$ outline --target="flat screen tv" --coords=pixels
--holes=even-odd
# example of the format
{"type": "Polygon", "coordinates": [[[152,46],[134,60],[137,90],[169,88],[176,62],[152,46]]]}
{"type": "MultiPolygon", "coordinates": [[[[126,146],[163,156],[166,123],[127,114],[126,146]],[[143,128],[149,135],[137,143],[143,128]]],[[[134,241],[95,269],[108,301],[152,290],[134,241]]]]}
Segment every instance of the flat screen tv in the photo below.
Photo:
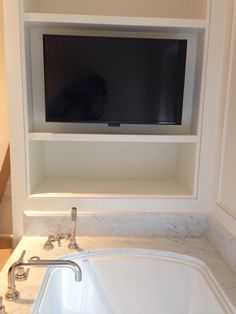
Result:
{"type": "Polygon", "coordinates": [[[186,62],[187,40],[183,39],[108,37],[64,35],[48,35],[43,35],[44,67],[45,106],[46,122],[105,123],[111,126],[118,126],[122,124],[161,124],[179,125],[182,121],[182,115],[186,62]]]}

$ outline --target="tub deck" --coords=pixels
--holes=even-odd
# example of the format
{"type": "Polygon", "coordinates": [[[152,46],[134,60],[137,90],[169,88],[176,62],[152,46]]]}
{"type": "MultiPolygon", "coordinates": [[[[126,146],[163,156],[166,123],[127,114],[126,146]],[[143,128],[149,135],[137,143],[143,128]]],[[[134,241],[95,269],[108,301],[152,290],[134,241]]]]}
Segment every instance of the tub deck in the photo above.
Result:
{"type": "MultiPolygon", "coordinates": [[[[229,268],[217,252],[211,245],[207,239],[203,238],[132,238],[86,237],[80,237],[78,241],[82,249],[86,250],[116,248],[135,248],[154,249],[179,253],[195,257],[205,262],[234,306],[236,306],[236,276],[229,268]]],[[[44,251],[42,248],[47,237],[24,237],[21,241],[0,274],[0,295],[5,295],[7,284],[7,270],[10,265],[19,258],[22,250],[26,249],[27,253],[26,258],[36,255],[48,259],[72,253],[67,248],[67,241],[62,241],[62,247],[49,251],[44,251]]],[[[9,314],[21,313],[22,314],[30,313],[31,309],[45,273],[44,268],[31,268],[28,280],[24,282],[17,283],[17,288],[21,294],[21,301],[10,303],[6,301],[4,303],[9,314]]]]}

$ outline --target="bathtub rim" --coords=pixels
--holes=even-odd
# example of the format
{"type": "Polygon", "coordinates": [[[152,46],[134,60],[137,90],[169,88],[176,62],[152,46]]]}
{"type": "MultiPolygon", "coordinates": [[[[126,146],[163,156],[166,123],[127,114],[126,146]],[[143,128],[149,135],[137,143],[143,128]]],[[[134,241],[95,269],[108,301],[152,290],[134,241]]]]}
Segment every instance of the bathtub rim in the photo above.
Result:
{"type": "MultiPolygon", "coordinates": [[[[154,249],[132,248],[126,248],[120,248],[98,249],[85,250],[67,254],[62,256],[57,257],[57,259],[67,260],[71,260],[76,261],[90,257],[119,256],[133,256],[138,255],[142,257],[148,257],[155,258],[184,265],[192,268],[199,272],[212,292],[216,298],[225,314],[236,314],[236,309],[227,296],[218,282],[210,268],[201,259],[187,255],[173,252],[154,249]]],[[[53,272],[58,270],[55,268],[48,268],[44,276],[34,302],[31,309],[31,314],[38,314],[35,311],[39,309],[44,296],[44,292],[47,285],[53,272]]]]}

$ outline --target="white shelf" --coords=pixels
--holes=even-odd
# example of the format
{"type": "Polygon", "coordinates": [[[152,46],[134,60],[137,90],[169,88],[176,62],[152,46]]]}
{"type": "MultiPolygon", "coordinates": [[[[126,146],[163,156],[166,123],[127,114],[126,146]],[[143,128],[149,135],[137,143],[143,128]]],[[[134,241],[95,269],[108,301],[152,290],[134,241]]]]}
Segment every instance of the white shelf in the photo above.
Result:
{"type": "Polygon", "coordinates": [[[193,19],[171,18],[138,17],[116,16],[81,15],[65,14],[37,13],[24,13],[24,19],[25,23],[34,24],[59,24],[65,27],[71,27],[73,24],[77,26],[93,28],[102,28],[106,27],[113,28],[113,27],[117,28],[122,27],[122,28],[137,29],[142,28],[153,29],[164,28],[176,30],[204,30],[206,26],[206,21],[202,19],[193,19]]]}
{"type": "Polygon", "coordinates": [[[123,142],[119,142],[114,140],[105,141],[104,138],[98,136],[98,140],[103,139],[103,141],[91,142],[85,138],[81,142],[75,143],[72,141],[29,141],[29,148],[30,157],[29,168],[29,178],[28,195],[32,197],[106,197],[110,198],[117,197],[148,197],[161,198],[192,197],[196,190],[195,174],[197,170],[196,165],[196,154],[197,144],[193,143],[155,142],[135,142],[131,136],[130,142],[124,134],[123,142]]]}
{"type": "Polygon", "coordinates": [[[145,142],[149,142],[172,143],[197,143],[199,137],[195,135],[144,135],[132,134],[134,135],[126,134],[80,134],[58,133],[29,133],[28,138],[32,141],[66,141],[89,142],[145,142]]]}
{"type": "Polygon", "coordinates": [[[66,197],[74,198],[72,197],[91,198],[164,198],[191,198],[195,197],[191,191],[180,182],[174,179],[139,179],[99,179],[95,178],[87,179],[59,178],[52,178],[48,179],[43,179],[37,186],[30,196],[32,198],[37,198],[46,197],[50,198],[59,197],[66,197]]]}

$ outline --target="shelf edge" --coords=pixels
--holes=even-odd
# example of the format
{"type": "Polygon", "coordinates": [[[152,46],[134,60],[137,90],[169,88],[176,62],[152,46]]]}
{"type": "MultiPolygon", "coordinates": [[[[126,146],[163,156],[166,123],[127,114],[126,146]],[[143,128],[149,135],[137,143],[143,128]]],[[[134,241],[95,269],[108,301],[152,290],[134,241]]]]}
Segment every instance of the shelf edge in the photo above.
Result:
{"type": "Polygon", "coordinates": [[[70,24],[98,26],[110,26],[145,27],[161,27],[172,28],[201,29],[205,29],[206,25],[206,20],[202,19],[166,18],[144,17],[112,16],[90,15],[83,15],[48,13],[24,13],[24,19],[25,23],[51,23],[70,24]]]}
{"type": "Polygon", "coordinates": [[[89,142],[148,142],[171,143],[198,143],[198,136],[196,135],[143,135],[145,134],[140,135],[132,134],[133,135],[127,134],[79,134],[57,133],[29,133],[27,138],[31,141],[66,141],[89,142]]]}

